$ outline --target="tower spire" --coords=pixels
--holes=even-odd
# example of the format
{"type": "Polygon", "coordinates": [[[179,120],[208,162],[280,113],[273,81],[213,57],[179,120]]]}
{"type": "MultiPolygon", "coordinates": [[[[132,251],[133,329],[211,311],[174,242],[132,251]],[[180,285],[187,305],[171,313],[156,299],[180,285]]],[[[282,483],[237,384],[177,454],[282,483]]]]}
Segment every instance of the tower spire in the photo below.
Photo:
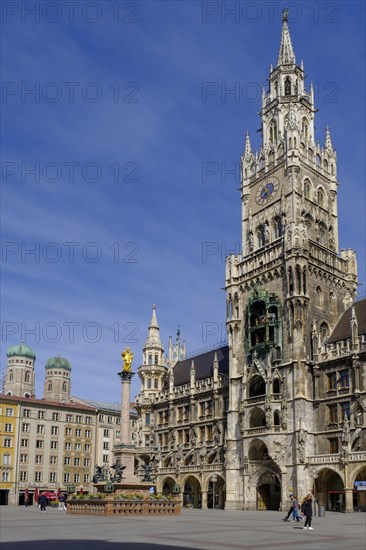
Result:
{"type": "Polygon", "coordinates": [[[277,66],[291,64],[296,64],[295,54],[293,49],[289,31],[288,24],[288,10],[289,9],[285,8],[282,13],[282,29],[281,40],[278,58],[277,66]]]}
{"type": "Polygon", "coordinates": [[[157,305],[153,304],[152,309],[152,315],[150,324],[148,330],[148,335],[145,346],[148,347],[157,347],[161,348],[162,346],[160,338],[160,331],[159,326],[157,321],[156,310],[156,306],[157,305]]]}
{"type": "Polygon", "coordinates": [[[249,133],[247,130],[246,135],[245,142],[244,157],[245,158],[250,158],[252,155],[252,150],[250,140],[249,133]]]}

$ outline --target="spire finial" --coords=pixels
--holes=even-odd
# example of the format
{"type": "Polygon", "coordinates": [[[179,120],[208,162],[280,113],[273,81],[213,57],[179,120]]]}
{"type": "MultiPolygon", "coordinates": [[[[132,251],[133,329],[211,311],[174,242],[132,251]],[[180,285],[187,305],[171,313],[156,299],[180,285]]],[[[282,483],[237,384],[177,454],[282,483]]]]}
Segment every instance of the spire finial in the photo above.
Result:
{"type": "Polygon", "coordinates": [[[331,139],[329,127],[327,125],[326,129],[325,142],[325,149],[333,150],[333,147],[331,139]]]}
{"type": "Polygon", "coordinates": [[[288,8],[285,8],[282,13],[282,30],[280,48],[278,58],[277,66],[288,64],[295,64],[296,62],[295,56],[292,45],[289,31],[288,26],[288,8]]]}

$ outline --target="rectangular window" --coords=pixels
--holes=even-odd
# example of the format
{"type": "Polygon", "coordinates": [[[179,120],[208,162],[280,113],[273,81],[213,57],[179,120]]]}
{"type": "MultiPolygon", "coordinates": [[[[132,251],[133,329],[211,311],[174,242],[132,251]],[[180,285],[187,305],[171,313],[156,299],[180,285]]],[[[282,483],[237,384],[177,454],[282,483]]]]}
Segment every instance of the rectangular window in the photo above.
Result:
{"type": "Polygon", "coordinates": [[[147,448],[150,444],[150,437],[149,435],[145,435],[145,445],[147,448]]]}
{"type": "Polygon", "coordinates": [[[75,483],[79,483],[80,481],[80,475],[79,473],[75,473],[74,476],[74,481],[75,483]]]}
{"type": "Polygon", "coordinates": [[[109,429],[104,429],[103,434],[103,435],[105,438],[109,438],[109,429]]]}
{"type": "Polygon", "coordinates": [[[89,483],[90,479],[90,478],[89,474],[84,474],[83,479],[84,483],[89,483]]]}
{"type": "Polygon", "coordinates": [[[50,472],[49,477],[49,482],[56,482],[57,480],[56,476],[56,472],[50,472]]]}
{"type": "Polygon", "coordinates": [[[65,442],[65,450],[71,450],[71,442],[65,442]]]}
{"type": "Polygon", "coordinates": [[[70,474],[68,473],[64,473],[64,483],[66,483],[70,482],[70,474]]]}
{"type": "Polygon", "coordinates": [[[12,426],[12,424],[8,423],[6,423],[5,426],[5,432],[11,432],[13,431],[12,426]]]}
{"type": "Polygon", "coordinates": [[[23,412],[23,417],[25,418],[29,418],[30,416],[30,409],[24,409],[23,412]]]}
{"type": "Polygon", "coordinates": [[[24,447],[28,447],[29,445],[29,440],[27,439],[21,439],[21,446],[24,447]]]}
{"type": "Polygon", "coordinates": [[[91,445],[89,444],[85,444],[84,447],[85,452],[90,452],[91,448],[91,445]]]}
{"type": "MultiPolygon", "coordinates": [[[[120,430],[116,430],[115,435],[116,435],[116,439],[120,439],[120,430]]],[[[134,435],[136,434],[131,434],[134,435]]]]}
{"type": "Polygon", "coordinates": [[[86,431],[85,429],[85,438],[91,438],[91,430],[87,429],[86,431]]]}
{"type": "Polygon", "coordinates": [[[12,408],[6,408],[6,416],[14,416],[14,409],[12,408]]]}
{"type": "Polygon", "coordinates": [[[39,482],[42,481],[42,472],[35,472],[34,476],[34,480],[35,482],[39,482]]]}
{"type": "Polygon", "coordinates": [[[4,482],[8,482],[9,480],[9,472],[2,472],[2,481],[4,482]]]}
{"type": "Polygon", "coordinates": [[[151,389],[152,387],[152,382],[151,378],[147,378],[147,389],[151,389]]]}
{"type": "Polygon", "coordinates": [[[64,460],[64,465],[69,466],[71,462],[71,458],[69,457],[65,457],[64,460]]]}
{"type": "Polygon", "coordinates": [[[329,453],[332,454],[337,454],[339,451],[339,442],[338,438],[330,438],[328,439],[329,443],[329,453]]]}
{"type": "Polygon", "coordinates": [[[65,431],[65,436],[69,437],[72,436],[72,428],[66,428],[65,431]]]}
{"type": "Polygon", "coordinates": [[[100,414],[99,416],[99,420],[100,422],[104,422],[104,415],[100,414]]]}
{"type": "Polygon", "coordinates": [[[43,455],[35,455],[35,463],[38,464],[42,464],[43,462],[43,455]]]}
{"type": "Polygon", "coordinates": [[[44,419],[45,417],[45,411],[41,410],[39,410],[38,413],[38,419],[44,419]]]}
{"type": "Polygon", "coordinates": [[[59,421],[60,417],[60,413],[54,412],[52,414],[52,420],[55,421],[59,421]]]}
{"type": "Polygon", "coordinates": [[[58,449],[58,442],[56,441],[51,441],[50,444],[50,449],[58,449]]]}
{"type": "Polygon", "coordinates": [[[57,464],[57,456],[51,455],[50,458],[50,464],[57,464]]]}
{"type": "Polygon", "coordinates": [[[51,426],[51,435],[57,435],[59,434],[59,430],[58,426],[51,426]]]}
{"type": "Polygon", "coordinates": [[[328,381],[328,391],[336,390],[337,388],[337,374],[336,372],[332,372],[327,375],[328,381]]]}
{"type": "Polygon", "coordinates": [[[20,462],[23,463],[28,463],[28,455],[26,454],[21,454],[20,457],[20,462]]]}
{"type": "Polygon", "coordinates": [[[27,471],[20,471],[20,481],[27,481],[27,471]]]}
{"type": "Polygon", "coordinates": [[[103,449],[105,450],[109,450],[109,442],[103,442],[103,449]]]}
{"type": "Polygon", "coordinates": [[[91,423],[91,417],[87,416],[86,418],[85,416],[85,424],[90,425],[91,423]]]}
{"type": "Polygon", "coordinates": [[[108,423],[111,424],[113,423],[113,417],[109,415],[108,418],[108,423]]]}
{"type": "Polygon", "coordinates": [[[28,423],[22,423],[22,432],[28,432],[29,434],[30,428],[30,424],[28,423]]]}
{"type": "Polygon", "coordinates": [[[330,405],[329,407],[328,405],[329,417],[329,423],[331,424],[338,423],[338,418],[337,405],[330,405]]]}
{"type": "Polygon", "coordinates": [[[80,458],[76,457],[78,458],[74,458],[74,466],[80,466],[80,458]]]}
{"type": "Polygon", "coordinates": [[[103,463],[108,463],[109,461],[109,455],[107,454],[103,454],[103,463]]]}
{"type": "Polygon", "coordinates": [[[81,444],[79,443],[75,443],[75,451],[81,451],[81,444]]]}
{"type": "Polygon", "coordinates": [[[76,415],[76,423],[82,423],[82,416],[78,415],[76,415]]]}
{"type": "Polygon", "coordinates": [[[44,434],[45,432],[45,426],[43,425],[37,425],[37,433],[40,434],[44,434]]]}
{"type": "Polygon", "coordinates": [[[151,418],[151,417],[150,413],[145,413],[145,424],[146,426],[150,426],[151,418]]]}
{"type": "Polygon", "coordinates": [[[44,441],[42,440],[36,440],[36,448],[44,448],[44,441]]]}
{"type": "Polygon", "coordinates": [[[90,465],[90,459],[88,458],[84,458],[84,467],[89,467],[90,465]]]}
{"type": "Polygon", "coordinates": [[[4,438],[4,447],[10,448],[11,446],[12,448],[12,439],[8,438],[4,438]]]}
{"type": "Polygon", "coordinates": [[[66,422],[71,423],[73,420],[73,415],[69,414],[67,414],[66,417],[66,422]]]}
{"type": "Polygon", "coordinates": [[[75,437],[81,437],[81,429],[75,429],[75,437]]]}
{"type": "Polygon", "coordinates": [[[340,372],[340,386],[343,388],[349,388],[349,371],[347,370],[345,370],[340,372]]]}

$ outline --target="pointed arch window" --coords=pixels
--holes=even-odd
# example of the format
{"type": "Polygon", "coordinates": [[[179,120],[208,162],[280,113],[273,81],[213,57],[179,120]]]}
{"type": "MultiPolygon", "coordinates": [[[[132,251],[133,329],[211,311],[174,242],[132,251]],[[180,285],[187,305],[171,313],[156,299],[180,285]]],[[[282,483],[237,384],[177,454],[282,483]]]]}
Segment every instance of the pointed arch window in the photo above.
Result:
{"type": "Polygon", "coordinates": [[[287,96],[291,95],[291,81],[290,77],[286,77],[285,82],[285,96],[287,96]]]}
{"type": "Polygon", "coordinates": [[[307,292],[307,272],[305,266],[303,269],[303,293],[306,294],[307,292]]]}
{"type": "Polygon", "coordinates": [[[330,292],[329,298],[330,306],[330,310],[332,313],[336,313],[337,307],[336,307],[337,305],[335,295],[333,292],[330,292]]]}
{"type": "Polygon", "coordinates": [[[28,370],[25,374],[25,382],[28,383],[30,382],[30,374],[28,370]]]}
{"type": "Polygon", "coordinates": [[[261,247],[265,246],[266,242],[265,232],[265,228],[264,225],[260,225],[257,230],[258,242],[258,246],[261,247]]]}
{"type": "Polygon", "coordinates": [[[323,306],[323,294],[322,289],[318,286],[316,289],[316,302],[317,306],[323,306]]]}
{"type": "Polygon", "coordinates": [[[324,340],[328,337],[330,332],[328,324],[326,322],[322,322],[320,326],[320,338],[322,343],[324,343],[324,340]]]}
{"type": "Polygon", "coordinates": [[[304,142],[305,142],[308,140],[309,134],[309,124],[307,118],[304,117],[302,120],[301,135],[304,142]]]}
{"type": "Polygon", "coordinates": [[[310,199],[311,191],[311,184],[309,179],[306,179],[304,182],[304,194],[305,198],[310,199]]]}
{"type": "Polygon", "coordinates": [[[52,382],[49,382],[48,385],[48,389],[47,387],[48,391],[52,391],[52,382]]]}
{"type": "Polygon", "coordinates": [[[288,274],[289,280],[289,293],[291,296],[294,292],[294,286],[293,271],[291,266],[290,265],[288,272],[289,270],[289,276],[288,274]]]}
{"type": "Polygon", "coordinates": [[[158,365],[159,361],[159,357],[158,354],[155,354],[154,360],[154,364],[157,365],[158,365]]]}
{"type": "Polygon", "coordinates": [[[277,143],[277,124],[275,120],[272,120],[270,124],[269,133],[269,140],[271,144],[276,145],[277,143]]]}
{"type": "Polygon", "coordinates": [[[317,192],[317,201],[319,206],[323,208],[324,208],[324,193],[322,189],[320,187],[317,192]]]}
{"type": "Polygon", "coordinates": [[[280,415],[279,411],[274,411],[274,424],[275,426],[279,426],[280,424],[280,415]]]}
{"type": "Polygon", "coordinates": [[[148,354],[148,365],[152,365],[152,354],[148,354]]]}
{"type": "Polygon", "coordinates": [[[66,392],[67,390],[67,386],[66,382],[63,382],[63,392],[66,392]]]}
{"type": "Polygon", "coordinates": [[[10,370],[9,375],[9,382],[12,382],[14,377],[13,372],[14,371],[10,370]]]}
{"type": "Polygon", "coordinates": [[[317,154],[316,157],[316,165],[319,167],[321,167],[321,158],[319,154],[317,154]]]}
{"type": "Polygon", "coordinates": [[[273,224],[273,228],[274,238],[276,239],[282,236],[282,223],[281,218],[280,216],[276,216],[274,219],[273,224]]]}

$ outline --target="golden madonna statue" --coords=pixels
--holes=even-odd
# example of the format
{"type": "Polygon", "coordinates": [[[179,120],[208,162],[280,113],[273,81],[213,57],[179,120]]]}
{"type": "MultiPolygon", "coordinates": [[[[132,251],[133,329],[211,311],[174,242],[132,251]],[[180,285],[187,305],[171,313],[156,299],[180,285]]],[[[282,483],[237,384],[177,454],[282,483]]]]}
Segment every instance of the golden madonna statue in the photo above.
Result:
{"type": "Polygon", "coordinates": [[[130,349],[130,347],[128,347],[122,352],[121,356],[124,362],[123,369],[124,372],[130,372],[132,367],[131,368],[133,358],[133,354],[130,349]]]}

